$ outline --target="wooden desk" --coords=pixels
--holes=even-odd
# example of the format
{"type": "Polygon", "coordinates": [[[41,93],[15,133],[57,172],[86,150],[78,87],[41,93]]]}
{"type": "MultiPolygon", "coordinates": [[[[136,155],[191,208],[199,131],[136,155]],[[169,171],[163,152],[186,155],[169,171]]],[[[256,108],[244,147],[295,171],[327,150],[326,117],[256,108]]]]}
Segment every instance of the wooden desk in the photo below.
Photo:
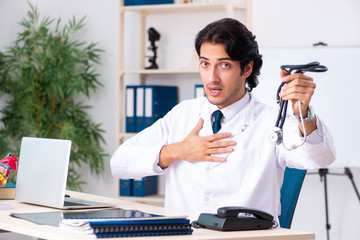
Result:
{"type": "MultiPolygon", "coordinates": [[[[55,209],[27,204],[17,202],[13,200],[2,200],[0,203],[10,203],[12,208],[9,210],[4,210],[0,211],[0,229],[18,233],[43,239],[63,240],[74,239],[82,240],[89,239],[89,235],[85,235],[78,233],[69,232],[53,226],[43,225],[38,225],[29,221],[15,218],[8,215],[11,213],[22,213],[39,212],[60,211],[55,209]]],[[[276,228],[277,229],[254,231],[222,232],[203,229],[194,229],[193,235],[175,236],[149,237],[145,237],[127,238],[131,240],[136,239],[152,240],[157,239],[177,239],[181,240],[188,239],[208,240],[231,239],[245,239],[268,240],[302,240],[315,239],[315,234],[293,230],[276,228]]],[[[87,194],[69,191],[68,193],[73,197],[112,203],[117,205],[117,207],[128,209],[137,209],[145,212],[149,212],[166,215],[177,215],[181,213],[174,211],[158,207],[141,204],[133,202],[87,194]]],[[[190,220],[197,220],[195,219],[190,216],[190,220]]]]}

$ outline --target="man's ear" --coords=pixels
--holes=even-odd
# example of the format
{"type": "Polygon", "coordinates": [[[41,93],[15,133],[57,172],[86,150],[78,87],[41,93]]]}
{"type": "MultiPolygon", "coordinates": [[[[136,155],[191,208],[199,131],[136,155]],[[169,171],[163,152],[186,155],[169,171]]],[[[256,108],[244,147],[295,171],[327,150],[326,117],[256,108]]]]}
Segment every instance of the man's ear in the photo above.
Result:
{"type": "Polygon", "coordinates": [[[252,61],[251,61],[244,67],[244,71],[243,76],[245,76],[245,78],[249,77],[251,74],[253,70],[253,66],[254,62],[252,61]]]}

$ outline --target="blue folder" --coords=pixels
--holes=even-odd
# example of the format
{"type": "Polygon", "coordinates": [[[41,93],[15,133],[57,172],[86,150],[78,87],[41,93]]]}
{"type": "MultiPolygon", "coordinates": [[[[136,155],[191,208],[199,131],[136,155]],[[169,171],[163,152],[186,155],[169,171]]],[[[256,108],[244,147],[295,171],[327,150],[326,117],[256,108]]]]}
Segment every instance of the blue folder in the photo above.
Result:
{"type": "Polygon", "coordinates": [[[144,111],[145,121],[143,126],[141,127],[145,128],[150,126],[159,119],[165,116],[178,102],[178,88],[174,86],[165,86],[147,85],[144,86],[144,102],[145,100],[144,111]]]}
{"type": "Polygon", "coordinates": [[[132,196],[133,194],[133,179],[120,179],[120,196],[132,196]]]}
{"type": "Polygon", "coordinates": [[[135,133],[136,131],[136,115],[135,117],[136,109],[136,86],[131,85],[133,86],[128,85],[130,86],[126,86],[126,94],[125,92],[126,97],[125,112],[126,118],[126,122],[125,126],[126,132],[131,133],[135,133]]]}
{"type": "Polygon", "coordinates": [[[133,196],[142,197],[150,195],[158,194],[157,193],[158,177],[156,176],[149,176],[139,179],[134,179],[133,184],[133,196]]]}
{"type": "Polygon", "coordinates": [[[132,133],[139,132],[146,128],[150,126],[156,121],[166,115],[166,113],[172,109],[178,102],[178,88],[174,86],[145,85],[128,85],[126,88],[126,105],[125,109],[126,121],[126,132],[132,133]]]}
{"type": "Polygon", "coordinates": [[[145,115],[144,117],[145,111],[145,91],[144,86],[137,86],[136,89],[136,102],[135,104],[136,108],[135,112],[136,118],[136,127],[135,125],[136,132],[139,132],[145,128],[145,115]]]}

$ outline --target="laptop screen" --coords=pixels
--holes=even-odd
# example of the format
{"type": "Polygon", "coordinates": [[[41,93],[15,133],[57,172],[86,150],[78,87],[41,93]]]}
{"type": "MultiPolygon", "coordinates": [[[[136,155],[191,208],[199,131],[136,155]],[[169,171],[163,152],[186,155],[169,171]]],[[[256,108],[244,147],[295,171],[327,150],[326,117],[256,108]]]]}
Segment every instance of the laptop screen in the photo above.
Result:
{"type": "Polygon", "coordinates": [[[71,140],[67,140],[25,137],[22,139],[20,152],[16,186],[15,199],[19,201],[24,202],[60,208],[63,206],[66,187],[67,178],[69,163],[71,148],[71,140]]]}

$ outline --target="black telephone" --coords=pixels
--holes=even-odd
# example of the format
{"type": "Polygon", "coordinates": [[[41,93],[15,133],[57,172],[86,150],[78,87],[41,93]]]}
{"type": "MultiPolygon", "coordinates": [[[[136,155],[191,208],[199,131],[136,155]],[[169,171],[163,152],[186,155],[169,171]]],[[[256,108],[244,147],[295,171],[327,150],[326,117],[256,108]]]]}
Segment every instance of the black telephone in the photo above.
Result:
{"type": "Polygon", "coordinates": [[[274,220],[273,216],[261,210],[241,207],[222,207],[218,209],[217,214],[201,213],[197,221],[192,224],[196,226],[215,230],[226,231],[253,230],[267,229],[271,228],[275,225],[276,228],[277,224],[274,220]]]}

